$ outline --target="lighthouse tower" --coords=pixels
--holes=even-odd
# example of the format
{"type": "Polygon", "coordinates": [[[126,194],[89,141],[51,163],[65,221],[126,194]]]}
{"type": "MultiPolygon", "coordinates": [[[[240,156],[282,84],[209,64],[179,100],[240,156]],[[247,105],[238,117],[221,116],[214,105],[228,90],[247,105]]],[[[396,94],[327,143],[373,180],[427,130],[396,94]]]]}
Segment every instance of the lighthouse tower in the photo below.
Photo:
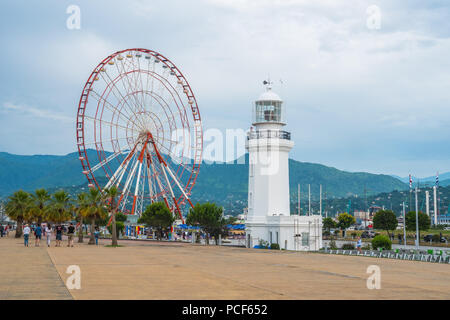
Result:
{"type": "Polygon", "coordinates": [[[285,118],[285,112],[282,99],[272,90],[271,84],[265,81],[266,87],[266,91],[262,93],[256,101],[254,106],[253,119],[253,126],[248,134],[246,147],[249,153],[249,181],[248,204],[248,220],[253,222],[261,221],[267,216],[281,215],[290,216],[289,181],[289,151],[293,148],[294,143],[291,139],[290,132],[283,131],[283,127],[286,125],[285,118]]]}
{"type": "Polygon", "coordinates": [[[252,247],[261,243],[276,243],[282,248],[289,250],[311,250],[311,234],[318,241],[318,233],[320,233],[320,243],[314,243],[314,247],[318,250],[321,244],[321,226],[319,231],[316,225],[322,222],[320,216],[291,216],[289,185],[289,153],[294,145],[290,132],[284,130],[286,123],[285,110],[282,99],[273,91],[270,81],[264,81],[265,90],[254,103],[252,126],[248,133],[246,145],[249,155],[248,211],[246,221],[247,247],[252,247]],[[302,232],[307,240],[301,240],[302,232]]]}

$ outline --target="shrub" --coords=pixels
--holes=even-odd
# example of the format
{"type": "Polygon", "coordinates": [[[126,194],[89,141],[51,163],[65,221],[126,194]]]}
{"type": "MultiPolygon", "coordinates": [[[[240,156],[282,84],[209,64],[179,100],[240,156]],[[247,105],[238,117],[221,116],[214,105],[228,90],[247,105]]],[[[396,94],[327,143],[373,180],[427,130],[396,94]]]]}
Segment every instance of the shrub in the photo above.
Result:
{"type": "Polygon", "coordinates": [[[262,239],[260,239],[259,242],[259,247],[262,248],[268,248],[269,246],[269,242],[262,239]]]}
{"type": "Polygon", "coordinates": [[[352,238],[354,239],[357,235],[357,233],[356,232],[352,232],[351,235],[352,238]]]}
{"type": "Polygon", "coordinates": [[[322,235],[325,237],[327,237],[331,235],[330,231],[326,230],[324,231],[323,231],[322,235]]]}
{"type": "Polygon", "coordinates": [[[372,246],[374,250],[381,248],[385,250],[390,250],[391,248],[392,243],[388,237],[383,235],[376,235],[372,240],[372,246]]]}
{"type": "Polygon", "coordinates": [[[273,243],[270,245],[270,249],[279,250],[280,250],[280,248],[279,244],[275,243],[273,243]]]}
{"type": "Polygon", "coordinates": [[[354,250],[355,248],[354,244],[352,243],[346,243],[342,245],[342,249],[345,250],[354,250]]]}
{"type": "Polygon", "coordinates": [[[333,250],[337,250],[337,246],[335,241],[333,240],[331,240],[329,246],[330,244],[330,249],[333,250]]]}

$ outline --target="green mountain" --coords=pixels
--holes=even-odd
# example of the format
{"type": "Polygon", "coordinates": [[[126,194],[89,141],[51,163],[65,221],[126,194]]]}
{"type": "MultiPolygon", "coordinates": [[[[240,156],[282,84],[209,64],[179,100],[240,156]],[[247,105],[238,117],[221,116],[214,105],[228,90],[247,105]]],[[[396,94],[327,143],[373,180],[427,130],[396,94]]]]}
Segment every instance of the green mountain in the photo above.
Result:
{"type": "MultiPolygon", "coordinates": [[[[26,156],[9,154],[2,152],[0,156],[0,197],[5,197],[19,189],[30,191],[43,187],[52,189],[63,188],[68,188],[75,192],[86,186],[86,178],[81,172],[81,167],[77,152],[63,156],[43,155],[26,156]]],[[[329,199],[360,195],[364,195],[365,188],[372,194],[408,189],[408,185],[389,175],[379,175],[361,172],[353,173],[344,171],[318,164],[301,162],[290,159],[290,177],[291,199],[297,198],[297,184],[301,185],[302,199],[307,199],[307,193],[308,184],[311,184],[312,200],[319,199],[319,185],[322,184],[325,197],[329,199]]],[[[196,202],[213,201],[225,207],[229,213],[238,214],[247,204],[248,168],[248,155],[241,161],[235,161],[231,163],[202,164],[198,178],[192,194],[192,199],[196,202]],[[237,164],[242,162],[246,164],[237,164]]],[[[88,156],[93,159],[96,155],[96,151],[89,149],[88,156]]]]}

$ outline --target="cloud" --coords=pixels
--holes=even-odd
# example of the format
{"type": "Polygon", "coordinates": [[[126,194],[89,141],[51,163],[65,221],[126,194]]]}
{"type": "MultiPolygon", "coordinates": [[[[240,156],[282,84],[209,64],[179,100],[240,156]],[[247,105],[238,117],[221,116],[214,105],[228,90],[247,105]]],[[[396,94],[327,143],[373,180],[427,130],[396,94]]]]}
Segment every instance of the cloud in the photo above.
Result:
{"type": "Polygon", "coordinates": [[[15,112],[25,116],[35,118],[35,117],[40,118],[48,119],[56,121],[61,121],[69,123],[73,123],[74,119],[64,115],[57,114],[49,110],[41,109],[34,107],[23,105],[14,104],[7,101],[0,110],[5,113],[11,112],[15,112]]]}
{"type": "MultiPolygon", "coordinates": [[[[14,106],[30,106],[42,116],[57,115],[75,120],[77,103],[84,83],[94,67],[111,52],[128,47],[143,47],[161,52],[175,63],[187,78],[196,95],[205,128],[249,128],[251,120],[252,103],[263,89],[261,83],[269,74],[273,80],[283,79],[284,84],[275,83],[274,89],[284,99],[288,118],[288,127],[296,144],[291,154],[295,159],[332,165],[342,169],[381,172],[387,169],[404,177],[411,168],[428,175],[437,170],[447,171],[450,154],[443,145],[450,140],[450,97],[448,89],[450,84],[450,2],[443,0],[424,1],[358,0],[339,1],[281,0],[242,0],[154,1],[130,0],[126,6],[108,1],[80,1],[82,29],[70,31],[65,25],[67,3],[43,0],[37,5],[20,6],[14,1],[4,1],[0,15],[0,30],[3,46],[0,55],[0,97],[14,106]],[[366,25],[367,7],[374,4],[381,8],[381,30],[369,30],[366,25]],[[440,154],[439,161],[432,162],[425,154],[440,154]]],[[[3,105],[1,123],[6,134],[15,125],[10,122],[19,114],[29,123],[38,115],[22,110],[7,108],[3,105]]],[[[64,141],[73,141],[73,125],[56,128],[42,124],[49,137],[57,137],[64,141]]],[[[44,153],[71,152],[76,144],[47,142],[44,153]]],[[[14,146],[31,152],[29,147],[25,144],[14,146]]]]}

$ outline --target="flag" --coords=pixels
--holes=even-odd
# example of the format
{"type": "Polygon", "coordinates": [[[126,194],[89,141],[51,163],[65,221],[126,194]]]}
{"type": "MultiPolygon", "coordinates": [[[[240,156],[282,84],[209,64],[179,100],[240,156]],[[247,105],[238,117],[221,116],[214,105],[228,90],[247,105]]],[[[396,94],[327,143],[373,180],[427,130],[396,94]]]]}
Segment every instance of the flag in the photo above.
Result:
{"type": "Polygon", "coordinates": [[[439,174],[437,171],[436,180],[436,185],[438,188],[439,184],[439,174]]]}
{"type": "Polygon", "coordinates": [[[412,188],[412,177],[410,173],[409,178],[409,185],[411,191],[412,188]]]}

